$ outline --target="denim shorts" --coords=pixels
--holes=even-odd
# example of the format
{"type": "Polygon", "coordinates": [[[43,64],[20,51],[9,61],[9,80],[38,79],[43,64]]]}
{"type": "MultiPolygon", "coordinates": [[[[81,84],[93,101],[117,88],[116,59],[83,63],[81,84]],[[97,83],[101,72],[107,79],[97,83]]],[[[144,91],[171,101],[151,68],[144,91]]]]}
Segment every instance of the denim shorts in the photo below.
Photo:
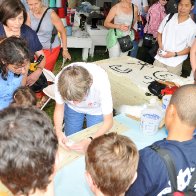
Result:
{"type": "Polygon", "coordinates": [[[68,107],[66,103],[65,105],[64,116],[64,132],[66,136],[73,134],[83,129],[84,118],[85,120],[86,118],[86,126],[89,127],[94,125],[103,121],[103,115],[91,115],[77,112],[68,107]]]}

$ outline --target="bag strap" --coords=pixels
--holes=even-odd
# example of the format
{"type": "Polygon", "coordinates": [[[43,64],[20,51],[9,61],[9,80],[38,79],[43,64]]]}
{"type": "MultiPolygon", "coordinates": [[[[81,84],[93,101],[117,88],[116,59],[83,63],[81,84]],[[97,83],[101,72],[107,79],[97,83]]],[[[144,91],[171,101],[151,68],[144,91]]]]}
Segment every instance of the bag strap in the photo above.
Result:
{"type": "Polygon", "coordinates": [[[164,26],[165,27],[168,22],[169,22],[172,17],[173,17],[174,13],[170,13],[168,18],[164,26]]]}
{"type": "MultiPolygon", "coordinates": [[[[132,17],[131,29],[132,28],[134,20],[134,4],[132,4],[132,15],[133,19],[132,17]]],[[[114,31],[116,37],[117,35],[116,28],[114,28],[114,31]]]]}
{"type": "Polygon", "coordinates": [[[161,158],[163,159],[168,171],[169,177],[171,184],[171,188],[172,192],[176,192],[177,190],[177,175],[175,167],[170,154],[168,150],[164,149],[162,149],[158,146],[157,145],[153,145],[148,147],[152,148],[151,149],[158,153],[161,158]]]}
{"type": "Polygon", "coordinates": [[[196,167],[192,175],[192,177],[188,186],[186,189],[188,191],[193,191],[194,189],[194,187],[196,183],[196,167]]]}
{"type": "Polygon", "coordinates": [[[36,34],[39,30],[44,17],[45,16],[47,12],[50,8],[48,7],[44,12],[41,18],[37,28],[36,30],[36,34]]]}

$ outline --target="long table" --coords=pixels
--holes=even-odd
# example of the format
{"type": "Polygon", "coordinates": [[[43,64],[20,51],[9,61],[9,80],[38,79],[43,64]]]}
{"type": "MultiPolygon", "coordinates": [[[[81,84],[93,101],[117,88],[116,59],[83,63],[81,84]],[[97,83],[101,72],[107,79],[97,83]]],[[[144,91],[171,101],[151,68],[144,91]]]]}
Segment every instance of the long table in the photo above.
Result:
{"type": "MultiPolygon", "coordinates": [[[[55,196],[60,196],[64,195],[77,196],[81,195],[82,196],[91,196],[93,195],[85,179],[85,165],[84,156],[81,156],[76,159],[63,167],[58,171],[55,177],[55,196]]],[[[126,136],[127,136],[133,140],[136,144],[139,150],[151,144],[156,141],[160,140],[166,137],[166,131],[165,127],[159,130],[156,134],[152,136],[144,135],[140,129],[140,122],[139,122],[121,114],[121,115],[116,116],[114,119],[120,124],[126,126],[122,128],[125,130],[120,133],[126,136]]],[[[86,132],[84,130],[79,133],[81,135],[86,132]]],[[[118,127],[115,128],[118,129],[118,127]]]]}

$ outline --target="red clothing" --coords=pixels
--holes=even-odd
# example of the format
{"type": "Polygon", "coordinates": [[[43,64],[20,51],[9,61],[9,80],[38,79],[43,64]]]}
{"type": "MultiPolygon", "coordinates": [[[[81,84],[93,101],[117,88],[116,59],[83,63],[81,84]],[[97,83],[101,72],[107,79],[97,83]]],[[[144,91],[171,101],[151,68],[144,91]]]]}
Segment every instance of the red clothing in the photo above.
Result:
{"type": "Polygon", "coordinates": [[[43,49],[43,51],[45,55],[46,60],[46,64],[44,68],[49,70],[52,71],[53,71],[54,67],[58,57],[60,50],[61,47],[59,46],[55,48],[54,48],[51,50],[43,49]]]}
{"type": "Polygon", "coordinates": [[[147,33],[153,34],[153,37],[156,38],[157,38],[158,29],[160,24],[166,15],[165,11],[165,7],[164,6],[159,3],[161,2],[158,2],[154,4],[149,8],[146,19],[147,19],[147,22],[144,29],[144,32],[147,33]]]}

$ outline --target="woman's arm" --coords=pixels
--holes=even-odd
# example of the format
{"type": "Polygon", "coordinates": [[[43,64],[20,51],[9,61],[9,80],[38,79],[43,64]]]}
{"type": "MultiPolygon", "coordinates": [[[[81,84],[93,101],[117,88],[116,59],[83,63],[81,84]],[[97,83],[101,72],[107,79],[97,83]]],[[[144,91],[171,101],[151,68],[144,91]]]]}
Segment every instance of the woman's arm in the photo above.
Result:
{"type": "Polygon", "coordinates": [[[27,15],[27,19],[25,23],[27,25],[30,27],[31,27],[31,22],[30,17],[28,12],[27,15]]]}
{"type": "Polygon", "coordinates": [[[51,20],[52,24],[56,27],[57,31],[59,32],[61,37],[63,50],[62,52],[62,56],[66,59],[72,60],[71,59],[71,57],[68,51],[67,46],[67,41],[66,30],[61,20],[55,12],[56,11],[52,11],[51,14],[51,20]]]}
{"type": "MultiPolygon", "coordinates": [[[[40,64],[37,66],[37,70],[31,73],[27,78],[27,86],[31,86],[37,81],[41,74],[44,67],[45,67],[46,61],[45,57],[44,57],[40,64]]],[[[44,55],[44,54],[43,50],[42,50],[35,52],[35,56],[36,54],[37,58],[41,55],[45,56],[44,55]]]]}
{"type": "Polygon", "coordinates": [[[196,71],[196,38],[191,48],[190,53],[190,60],[193,73],[196,71]]]}

